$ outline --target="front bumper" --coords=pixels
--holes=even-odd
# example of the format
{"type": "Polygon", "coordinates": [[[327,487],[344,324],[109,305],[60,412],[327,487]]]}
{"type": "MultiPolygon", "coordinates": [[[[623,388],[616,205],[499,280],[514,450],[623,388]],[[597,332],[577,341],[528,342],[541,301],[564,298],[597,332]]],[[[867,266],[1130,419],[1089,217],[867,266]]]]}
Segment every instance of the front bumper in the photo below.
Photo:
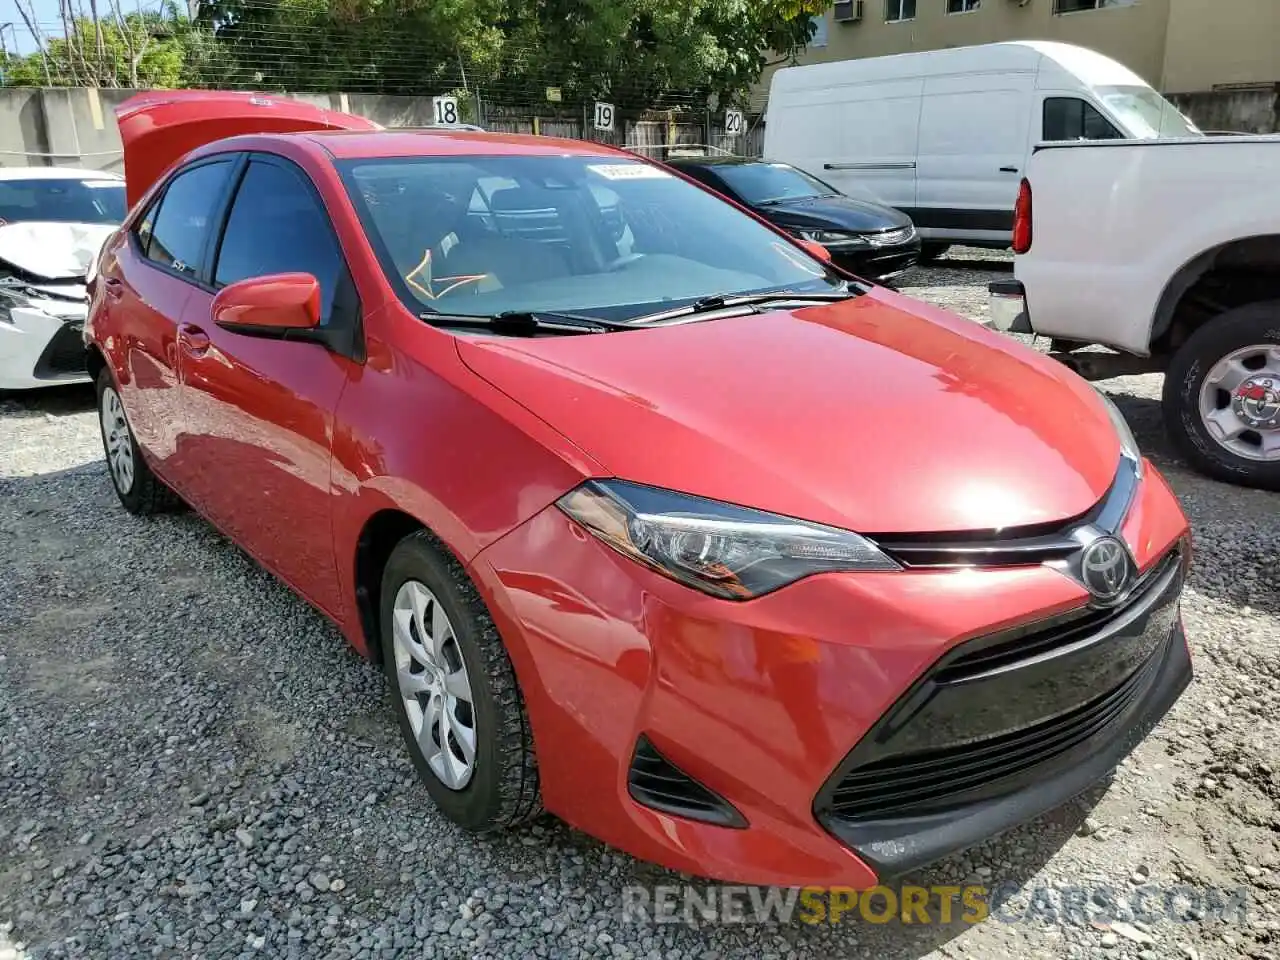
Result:
{"type": "Polygon", "coordinates": [[[9,312],[12,323],[0,322],[0,390],[20,390],[88,380],[83,337],[84,312],[67,311],[66,315],[54,316],[34,307],[16,307],[9,312]]]}
{"type": "Polygon", "coordinates": [[[1035,334],[1031,323],[1023,285],[1015,280],[1002,280],[989,283],[989,320],[987,325],[1006,333],[1035,334]]]}
{"type": "Polygon", "coordinates": [[[944,656],[858,744],[823,788],[814,806],[817,819],[883,877],[906,873],[1061,805],[1107,775],[1154,727],[1191,680],[1191,662],[1177,613],[1184,572],[1183,556],[1177,548],[1151,570],[1137,597],[1118,612],[1050,621],[1029,637],[1024,629],[963,644],[944,656]]]}
{"type": "MultiPolygon", "coordinates": [[[[1094,644],[1063,696],[1052,699],[1052,670],[1001,686],[998,702],[936,701],[934,718],[946,721],[932,744],[953,749],[1034,728],[1081,705],[1070,697],[1078,689],[1096,700],[1141,673],[1121,710],[1077,744],[1066,760],[1054,755],[931,807],[891,806],[873,816],[839,816],[831,797],[905,701],[959,651],[1085,607],[1087,598],[1076,582],[1045,566],[814,576],[751,602],[733,603],[704,597],[630,562],[549,507],[472,559],[472,568],[513,659],[529,711],[546,808],[570,824],[641,859],[695,875],[754,885],[873,887],[879,880],[1016,825],[1076,795],[1112,769],[1177,697],[1189,676],[1188,656],[1177,619],[1177,587],[1172,588],[1142,659],[1142,643],[1094,644]],[[713,822],[656,808],[634,774],[639,762],[647,773],[686,775],[704,789],[709,809],[722,799],[732,814],[713,822]],[[1003,716],[1016,717],[1018,729],[1007,729],[1003,716]]],[[[1150,468],[1121,529],[1140,569],[1150,572],[1187,533],[1186,521],[1166,483],[1150,468]]],[[[890,744],[927,750],[929,726],[909,725],[910,737],[890,744]]]]}
{"type": "Polygon", "coordinates": [[[898,276],[917,265],[921,252],[921,242],[917,234],[910,242],[893,246],[877,247],[864,247],[851,250],[843,250],[835,246],[828,248],[836,265],[859,277],[876,282],[888,280],[898,276]]]}

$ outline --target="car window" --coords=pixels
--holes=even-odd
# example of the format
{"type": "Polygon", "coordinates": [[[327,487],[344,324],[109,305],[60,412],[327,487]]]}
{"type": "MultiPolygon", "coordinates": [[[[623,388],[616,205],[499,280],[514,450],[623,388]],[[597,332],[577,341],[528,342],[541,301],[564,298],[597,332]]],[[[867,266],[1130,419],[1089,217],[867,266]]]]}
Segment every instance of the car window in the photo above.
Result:
{"type": "Polygon", "coordinates": [[[149,256],[149,248],[157,212],[159,208],[159,197],[151,202],[147,209],[134,226],[133,233],[144,256],[149,256]]]}
{"type": "Polygon", "coordinates": [[[715,172],[738,195],[749,204],[765,204],[782,200],[802,199],[830,195],[836,192],[831,187],[799,169],[786,164],[761,162],[757,163],[727,164],[718,165],[715,172]]]}
{"type": "Polygon", "coordinates": [[[214,273],[214,285],[220,287],[247,278],[289,272],[310,273],[320,282],[322,299],[322,324],[329,322],[336,288],[345,266],[330,220],[301,173],[276,163],[254,160],[248,165],[233,202],[221,243],[214,273]]]}
{"type": "Polygon", "coordinates": [[[1120,139],[1124,136],[1095,107],[1083,100],[1072,97],[1054,97],[1045,99],[1043,111],[1043,141],[1099,140],[1120,139]]]}
{"type": "Polygon", "coordinates": [[[341,161],[337,164],[390,281],[410,309],[486,316],[507,311],[580,311],[620,320],[707,296],[779,289],[830,290],[844,283],[834,272],[730,205],[659,166],[619,157],[531,156],[377,158],[341,161]]]}
{"type": "Polygon", "coordinates": [[[143,252],[150,260],[191,276],[197,275],[213,212],[220,200],[232,163],[229,159],[204,164],[178,173],[166,187],[150,231],[150,240],[143,252]]]}
{"type": "Polygon", "coordinates": [[[26,221],[119,224],[126,214],[124,183],[120,180],[101,178],[44,178],[38,179],[0,180],[0,223],[13,223],[26,221]]]}

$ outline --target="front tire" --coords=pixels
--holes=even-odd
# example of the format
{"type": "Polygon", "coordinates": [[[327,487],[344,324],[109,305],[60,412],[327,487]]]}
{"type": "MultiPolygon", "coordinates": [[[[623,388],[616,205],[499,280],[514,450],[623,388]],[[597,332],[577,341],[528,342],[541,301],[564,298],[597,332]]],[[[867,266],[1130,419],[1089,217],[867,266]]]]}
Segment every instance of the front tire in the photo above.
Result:
{"type": "Polygon", "coordinates": [[[503,642],[479,594],[459,564],[424,530],[406,537],[393,550],[383,574],[380,603],[382,658],[403,735],[416,769],[437,806],[453,822],[474,833],[510,828],[537,816],[542,810],[536,759],[523,698],[503,642]]]}
{"type": "Polygon", "coordinates": [[[1171,440],[1195,468],[1211,477],[1234,484],[1280,491],[1280,300],[1246,305],[1223,313],[1197,329],[1176,352],[1167,373],[1163,391],[1164,420],[1171,440]]]}
{"type": "Polygon", "coordinates": [[[925,264],[934,263],[948,252],[953,244],[942,242],[926,242],[922,244],[919,263],[925,264]]]}
{"type": "Polygon", "coordinates": [[[99,374],[96,384],[99,420],[105,458],[113,487],[121,503],[130,514],[146,516],[175,508],[181,502],[153,473],[143,457],[135,439],[116,386],[108,370],[104,368],[99,374]]]}

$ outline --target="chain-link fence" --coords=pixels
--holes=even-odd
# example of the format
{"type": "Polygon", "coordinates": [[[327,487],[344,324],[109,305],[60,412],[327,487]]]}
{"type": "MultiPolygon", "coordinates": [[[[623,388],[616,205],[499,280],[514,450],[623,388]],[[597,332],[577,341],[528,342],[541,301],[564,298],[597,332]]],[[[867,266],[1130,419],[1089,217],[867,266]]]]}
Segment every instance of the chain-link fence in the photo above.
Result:
{"type": "Polygon", "coordinates": [[[360,0],[189,0],[182,6],[150,0],[126,9],[116,0],[59,0],[57,20],[39,19],[32,0],[14,0],[33,49],[17,57],[5,50],[3,90],[18,112],[17,91],[43,88],[47,93],[27,116],[23,146],[5,152],[58,162],[119,148],[86,128],[83,109],[61,103],[55,88],[91,90],[89,118],[98,132],[114,133],[110,107],[124,94],[143,89],[180,87],[241,90],[298,96],[369,117],[387,127],[426,126],[454,120],[491,130],[590,139],[659,157],[681,149],[758,156],[763,142],[762,117],[750,94],[751,58],[729,40],[740,27],[701,30],[714,5],[671,2],[662,24],[622,2],[614,5],[611,25],[582,19],[574,4],[563,4],[552,21],[547,3],[511,2],[495,20],[492,0],[387,5],[360,0]],[[679,30],[671,25],[685,15],[693,18],[679,30]],[[741,61],[727,80],[725,65],[741,61]]]}

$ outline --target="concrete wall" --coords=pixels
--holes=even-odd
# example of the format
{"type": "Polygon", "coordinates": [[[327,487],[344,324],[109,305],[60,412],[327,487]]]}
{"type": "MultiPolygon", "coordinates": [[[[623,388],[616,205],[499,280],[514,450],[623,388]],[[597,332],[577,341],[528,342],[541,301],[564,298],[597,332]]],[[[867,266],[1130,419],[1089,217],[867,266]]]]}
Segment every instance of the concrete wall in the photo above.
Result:
{"type": "Polygon", "coordinates": [[[1209,131],[1271,134],[1280,131],[1280,85],[1273,84],[1262,88],[1242,90],[1219,90],[1194,93],[1169,94],[1169,98],[1183,113],[1192,118],[1202,130],[1209,131]]]}
{"type": "MultiPolygon", "coordinates": [[[[0,166],[75,166],[123,173],[123,161],[114,107],[141,91],[131,90],[0,88],[0,166]]],[[[674,144],[708,144],[743,155],[759,155],[763,132],[756,117],[748,117],[748,129],[742,136],[728,136],[723,126],[724,114],[691,112],[649,115],[633,119],[619,118],[612,133],[594,131],[573,109],[538,117],[526,111],[484,104],[483,124],[494,132],[533,133],[574,138],[585,137],[628,147],[652,156],[660,155],[660,148],[674,144]]],[[[336,93],[329,94],[295,93],[289,96],[334,110],[362,115],[386,127],[426,127],[433,122],[432,98],[336,93]]]]}
{"type": "MultiPolygon", "coordinates": [[[[123,173],[121,146],[113,108],[140,91],[124,89],[60,88],[0,88],[0,166],[80,166],[123,173]]],[[[431,122],[431,98],[344,94],[300,94],[290,95],[328,108],[356,113],[387,126],[425,126],[431,122]]]]}
{"type": "Polygon", "coordinates": [[[1280,81],[1280,1],[1267,0],[1171,0],[1163,74],[1163,90],[1177,93],[1203,91],[1222,85],[1251,84],[1270,84],[1280,81]]]}

